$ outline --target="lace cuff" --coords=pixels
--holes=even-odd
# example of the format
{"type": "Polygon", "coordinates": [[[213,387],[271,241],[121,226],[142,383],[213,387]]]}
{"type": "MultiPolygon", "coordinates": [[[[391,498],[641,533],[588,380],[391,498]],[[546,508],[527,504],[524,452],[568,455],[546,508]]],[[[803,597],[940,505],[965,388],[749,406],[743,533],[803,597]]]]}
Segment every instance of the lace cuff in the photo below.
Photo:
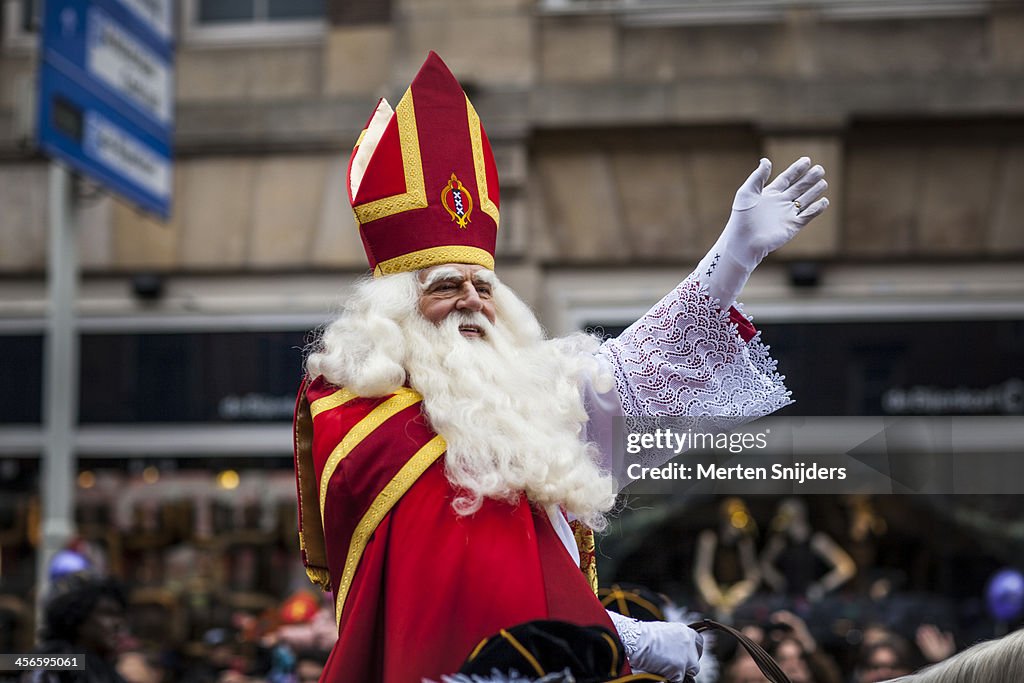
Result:
{"type": "Polygon", "coordinates": [[[692,275],[685,280],[617,338],[606,341],[599,351],[612,365],[624,415],[639,417],[693,417],[736,418],[740,422],[769,414],[792,402],[774,361],[757,333],[748,343],[742,340],[727,311],[722,311],[692,275]]]}
{"type": "Polygon", "coordinates": [[[640,623],[636,620],[618,613],[610,610],[606,610],[618,634],[619,638],[623,645],[627,658],[632,658],[636,653],[638,649],[641,630],[640,629],[640,623]]]}

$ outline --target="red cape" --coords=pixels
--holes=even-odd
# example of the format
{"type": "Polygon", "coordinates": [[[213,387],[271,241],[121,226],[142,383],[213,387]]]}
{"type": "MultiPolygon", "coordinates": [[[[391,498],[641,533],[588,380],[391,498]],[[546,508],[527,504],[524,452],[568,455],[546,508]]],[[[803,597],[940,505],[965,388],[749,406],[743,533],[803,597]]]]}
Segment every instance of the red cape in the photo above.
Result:
{"type": "Polygon", "coordinates": [[[535,619],[554,619],[615,630],[585,577],[562,545],[544,513],[523,500],[510,504],[487,499],[479,511],[467,517],[457,515],[451,505],[455,492],[443,472],[443,441],[433,433],[420,411],[418,396],[408,390],[381,399],[361,399],[316,379],[300,397],[296,423],[296,453],[304,559],[313,567],[326,565],[341,610],[338,639],[320,680],[335,683],[415,683],[456,671],[477,644],[504,628],[535,619]]]}

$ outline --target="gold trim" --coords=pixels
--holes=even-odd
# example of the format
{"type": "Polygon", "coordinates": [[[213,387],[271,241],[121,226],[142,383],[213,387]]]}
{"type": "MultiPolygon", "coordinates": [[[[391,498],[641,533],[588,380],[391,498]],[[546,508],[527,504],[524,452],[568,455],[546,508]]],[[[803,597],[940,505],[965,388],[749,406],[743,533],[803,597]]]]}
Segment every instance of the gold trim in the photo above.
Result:
{"type": "Polygon", "coordinates": [[[497,229],[499,225],[499,210],[497,206],[489,197],[488,192],[484,154],[482,139],[482,131],[480,119],[468,97],[466,97],[470,139],[472,148],[478,193],[480,197],[480,209],[494,220],[497,229]]]}
{"type": "Polygon", "coordinates": [[[367,133],[368,129],[363,129],[360,133],[354,146],[354,149],[359,147],[362,143],[367,133]]]}
{"type": "Polygon", "coordinates": [[[606,594],[601,600],[602,605],[607,607],[613,602],[615,602],[619,613],[625,616],[631,616],[629,613],[628,605],[625,601],[625,593],[617,584],[613,584],[606,594]]]}
{"type": "Polygon", "coordinates": [[[644,598],[632,591],[625,591],[617,584],[613,584],[601,600],[602,605],[607,607],[614,601],[617,605],[619,613],[625,616],[632,617],[629,602],[633,602],[638,606],[646,609],[660,621],[666,621],[663,611],[655,604],[644,598]]]}
{"type": "Polygon", "coordinates": [[[471,662],[477,657],[483,648],[488,642],[489,638],[485,637],[480,642],[473,650],[468,657],[466,661],[471,662]]]}
{"type": "Polygon", "coordinates": [[[311,417],[315,418],[321,412],[335,408],[348,402],[359,396],[350,390],[342,388],[328,396],[323,397],[313,402],[310,406],[311,417]]]}
{"type": "Polygon", "coordinates": [[[623,615],[628,617],[630,616],[629,609],[628,605],[625,600],[625,594],[621,590],[616,592],[616,602],[619,610],[623,615]]]}
{"type": "Polygon", "coordinates": [[[419,250],[378,263],[374,271],[374,277],[404,272],[411,272],[437,265],[452,263],[466,263],[479,265],[490,270],[494,270],[494,257],[484,249],[470,246],[444,246],[419,250]]]}
{"type": "Polygon", "coordinates": [[[428,206],[416,120],[411,89],[405,94],[395,109],[406,185],[406,189],[404,193],[386,197],[353,207],[357,221],[361,225],[395,214],[415,209],[422,209],[428,206]]]}
{"type": "Polygon", "coordinates": [[[601,632],[601,635],[606,641],[610,647],[613,655],[612,665],[608,674],[613,676],[617,674],[618,670],[619,653],[617,644],[608,633],[601,632]]]}
{"type": "Polygon", "coordinates": [[[647,609],[655,616],[659,618],[659,620],[666,621],[661,609],[649,601],[634,593],[627,595],[631,600],[639,606],[647,609]]]}
{"type": "Polygon", "coordinates": [[[330,591],[330,581],[329,570],[318,567],[306,567],[305,570],[308,578],[313,584],[318,586],[325,591],[330,591]]]}
{"type": "Polygon", "coordinates": [[[339,625],[349,590],[362,555],[371,536],[381,521],[404,494],[438,457],[444,453],[447,447],[443,437],[435,436],[414,454],[380,493],[360,520],[352,536],[336,597],[336,620],[339,625]]]}
{"type": "Polygon", "coordinates": [[[501,629],[499,633],[505,639],[520,653],[534,669],[537,675],[543,677],[546,673],[537,660],[520,642],[505,629],[501,629]]]}
{"type": "Polygon", "coordinates": [[[401,387],[396,391],[395,395],[382,403],[352,427],[339,444],[334,448],[325,465],[320,480],[320,493],[319,497],[321,520],[323,524],[328,485],[333,474],[339,463],[361,442],[375,430],[396,414],[422,400],[421,396],[417,392],[405,387],[401,387]]]}
{"type": "Polygon", "coordinates": [[[330,580],[327,564],[322,525],[315,522],[314,517],[319,521],[319,510],[318,501],[313,500],[317,495],[318,482],[316,478],[312,452],[313,433],[313,424],[306,392],[310,383],[309,378],[304,378],[301,384],[294,417],[293,434],[295,453],[295,465],[299,514],[298,536],[300,548],[307,571],[307,575],[312,582],[328,591],[330,580]]]}

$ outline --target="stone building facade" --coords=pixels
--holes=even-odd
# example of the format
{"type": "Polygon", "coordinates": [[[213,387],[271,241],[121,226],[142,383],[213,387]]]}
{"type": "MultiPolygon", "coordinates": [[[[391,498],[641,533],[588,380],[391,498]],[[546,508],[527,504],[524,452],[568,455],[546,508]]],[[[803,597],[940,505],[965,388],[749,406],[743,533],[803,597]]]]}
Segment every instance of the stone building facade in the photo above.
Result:
{"type": "MultiPolygon", "coordinates": [[[[139,310],[123,283],[128,275],[148,271],[166,276],[167,297],[145,311],[172,314],[189,300],[201,310],[205,277],[240,307],[317,311],[336,284],[362,271],[364,262],[342,187],[347,153],[376,97],[398,97],[428,49],[437,49],[470,91],[494,142],[503,189],[501,269],[559,332],[569,328],[551,290],[561,275],[664,272],[668,283],[702,255],[726,219],[730,195],[763,154],[780,166],[805,153],[828,168],[832,209],[776,257],[765,276],[796,259],[818,262],[824,288],[913,272],[941,289],[943,272],[956,271],[963,285],[984,287],[991,271],[1021,285],[1017,266],[1024,252],[1020,186],[1024,185],[1024,11],[1018,2],[956,1],[884,3],[868,0],[802,2],[570,0],[327,2],[319,21],[243,23],[202,22],[202,1],[188,0],[179,7],[176,158],[173,217],[163,225],[106,196],[86,201],[82,214],[83,315],[94,306],[118,315],[139,310]],[[319,283],[301,302],[283,293],[306,288],[310,276],[319,283]],[[264,301],[246,300],[253,289],[264,301]]],[[[0,271],[19,293],[0,316],[39,312],[35,288],[45,269],[46,165],[27,145],[26,113],[37,51],[17,20],[29,2],[6,0],[5,42],[0,57],[0,271]]],[[[748,295],[782,302],[794,296],[781,278],[757,278],[748,295]]]]}

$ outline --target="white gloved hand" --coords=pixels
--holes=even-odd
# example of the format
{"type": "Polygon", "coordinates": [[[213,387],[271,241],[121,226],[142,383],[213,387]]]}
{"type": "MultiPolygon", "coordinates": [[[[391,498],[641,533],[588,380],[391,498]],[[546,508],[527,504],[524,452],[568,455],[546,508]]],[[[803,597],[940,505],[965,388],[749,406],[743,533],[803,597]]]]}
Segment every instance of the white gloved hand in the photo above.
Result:
{"type": "Polygon", "coordinates": [[[674,683],[681,683],[686,675],[695,676],[700,671],[699,659],[703,651],[703,636],[684,624],[671,622],[645,622],[630,618],[614,612],[608,611],[623,644],[629,662],[633,670],[662,675],[674,683]]]}
{"type": "Polygon", "coordinates": [[[720,302],[723,309],[732,305],[752,272],[766,255],[787,243],[808,223],[828,207],[828,199],[820,196],[828,188],[824,178],[824,169],[818,165],[811,166],[810,158],[802,157],[766,186],[771,173],[771,162],[765,157],[736,193],[730,217],[719,239],[694,271],[697,279],[708,287],[709,294],[720,302]]]}

